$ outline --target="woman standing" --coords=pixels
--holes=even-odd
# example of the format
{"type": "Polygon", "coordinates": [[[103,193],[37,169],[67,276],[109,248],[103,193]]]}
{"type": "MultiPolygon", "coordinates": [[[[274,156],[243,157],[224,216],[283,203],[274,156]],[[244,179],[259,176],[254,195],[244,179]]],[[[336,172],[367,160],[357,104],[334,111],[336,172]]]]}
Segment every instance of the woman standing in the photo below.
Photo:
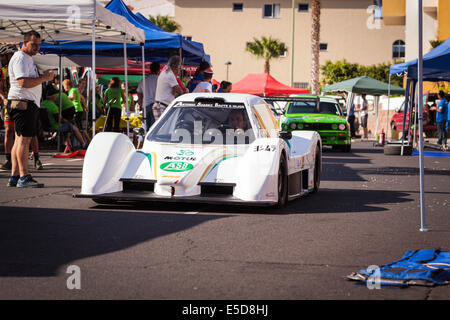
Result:
{"type": "Polygon", "coordinates": [[[88,143],[91,140],[87,132],[84,128],[83,123],[83,116],[84,112],[87,112],[87,108],[77,88],[74,87],[72,81],[69,79],[65,79],[62,83],[64,89],[67,93],[67,95],[72,102],[75,108],[75,115],[74,117],[75,123],[78,128],[88,143]]]}
{"type": "Polygon", "coordinates": [[[107,116],[105,127],[105,131],[120,132],[120,122],[121,118],[122,106],[121,102],[125,100],[125,96],[124,92],[121,88],[121,83],[119,77],[113,77],[110,81],[108,87],[104,93],[103,104],[104,112],[107,116]]]}

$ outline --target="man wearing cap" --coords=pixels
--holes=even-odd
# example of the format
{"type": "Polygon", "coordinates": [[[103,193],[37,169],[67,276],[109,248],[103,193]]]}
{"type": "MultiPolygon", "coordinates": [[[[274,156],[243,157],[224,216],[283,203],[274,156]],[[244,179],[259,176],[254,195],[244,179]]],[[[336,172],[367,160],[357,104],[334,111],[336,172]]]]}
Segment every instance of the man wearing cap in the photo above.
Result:
{"type": "Polygon", "coordinates": [[[209,68],[204,71],[204,78],[195,88],[193,92],[212,92],[212,86],[211,82],[213,74],[213,72],[211,68],[209,68]]]}
{"type": "Polygon", "coordinates": [[[16,45],[4,45],[0,47],[1,72],[0,75],[0,104],[2,112],[2,118],[4,122],[5,133],[4,142],[6,159],[5,163],[1,165],[1,169],[6,170],[11,170],[11,151],[14,141],[14,123],[10,117],[6,107],[7,103],[7,98],[10,86],[8,67],[9,62],[12,56],[17,49],[16,45]]]}
{"type": "Polygon", "coordinates": [[[202,61],[197,69],[193,79],[190,80],[187,85],[187,90],[188,88],[189,92],[193,92],[196,87],[200,82],[204,81],[204,73],[206,69],[210,68],[210,64],[206,61],[202,61]]]}
{"type": "Polygon", "coordinates": [[[15,132],[16,133],[15,140],[11,153],[12,163],[11,176],[7,185],[11,187],[40,187],[44,186],[33,179],[28,170],[28,152],[31,140],[33,136],[37,135],[37,126],[39,114],[38,106],[40,102],[42,91],[42,83],[53,80],[54,74],[52,70],[45,71],[43,75],[39,76],[36,66],[32,60],[32,56],[38,53],[40,48],[41,40],[40,34],[35,31],[29,31],[24,34],[24,39],[21,49],[14,54],[9,64],[8,69],[10,79],[11,87],[8,94],[8,111],[14,122],[15,132]]]}
{"type": "Polygon", "coordinates": [[[161,115],[170,103],[177,97],[183,93],[183,92],[178,83],[177,78],[180,72],[181,66],[181,60],[179,56],[171,56],[168,62],[166,69],[162,71],[158,77],[155,98],[155,102],[153,105],[153,113],[155,120],[158,120],[161,115]]]}

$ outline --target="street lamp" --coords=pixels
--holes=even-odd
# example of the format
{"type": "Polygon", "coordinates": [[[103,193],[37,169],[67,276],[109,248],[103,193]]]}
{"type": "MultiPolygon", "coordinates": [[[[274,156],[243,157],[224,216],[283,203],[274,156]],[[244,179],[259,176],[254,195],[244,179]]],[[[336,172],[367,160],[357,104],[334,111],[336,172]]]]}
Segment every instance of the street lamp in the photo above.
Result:
{"type": "Polygon", "coordinates": [[[226,77],[227,82],[229,78],[229,66],[232,64],[231,61],[227,61],[228,62],[225,62],[226,67],[227,65],[226,77]]]}

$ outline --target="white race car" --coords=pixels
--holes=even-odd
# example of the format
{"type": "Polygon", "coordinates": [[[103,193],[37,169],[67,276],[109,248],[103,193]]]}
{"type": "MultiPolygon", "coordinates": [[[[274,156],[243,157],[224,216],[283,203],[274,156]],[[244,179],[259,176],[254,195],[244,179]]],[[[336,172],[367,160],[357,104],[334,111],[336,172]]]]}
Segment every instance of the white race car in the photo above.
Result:
{"type": "Polygon", "coordinates": [[[74,197],[91,198],[98,203],[112,203],[126,201],[142,202],[147,201],[194,202],[254,205],[283,205],[288,201],[319,189],[321,169],[321,140],[318,132],[310,131],[280,132],[269,105],[260,97],[242,94],[218,93],[194,93],[182,95],[173,101],[146,135],[142,149],[137,150],[126,135],[108,132],[97,134],[89,145],[84,161],[81,192],[74,197]]]}

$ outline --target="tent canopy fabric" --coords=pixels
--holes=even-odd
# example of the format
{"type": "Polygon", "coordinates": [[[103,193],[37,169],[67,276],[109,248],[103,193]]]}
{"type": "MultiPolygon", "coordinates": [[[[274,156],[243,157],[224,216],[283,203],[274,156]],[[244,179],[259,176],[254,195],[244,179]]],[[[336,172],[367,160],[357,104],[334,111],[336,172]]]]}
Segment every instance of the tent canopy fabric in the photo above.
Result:
{"type": "MultiPolygon", "coordinates": [[[[145,49],[145,60],[153,62],[166,63],[169,57],[174,54],[179,54],[181,49],[184,64],[198,65],[206,57],[201,43],[186,40],[179,34],[166,32],[154,25],[145,17],[136,15],[124,4],[122,0],[112,0],[105,8],[120,16],[137,28],[142,29],[145,35],[145,41],[141,41],[145,49]]],[[[87,56],[91,55],[92,45],[90,41],[81,41],[77,42],[67,41],[62,41],[55,43],[43,43],[41,46],[41,52],[48,54],[56,54],[64,56],[70,56],[74,55],[87,56]]],[[[116,43],[100,42],[96,42],[96,56],[123,57],[124,51],[122,40],[116,43]]],[[[141,45],[131,44],[127,46],[127,56],[140,59],[142,56],[142,49],[141,45]]]]}
{"type": "MultiPolygon", "coordinates": [[[[450,81],[450,37],[447,40],[423,56],[423,79],[430,81],[450,81]]],[[[418,67],[418,60],[416,59],[411,61],[391,66],[390,71],[391,74],[397,74],[407,72],[408,78],[417,79],[418,67]]]]}
{"type": "Polygon", "coordinates": [[[112,12],[103,7],[100,3],[95,0],[78,0],[75,2],[72,0],[16,0],[11,2],[4,1],[0,2],[0,18],[2,25],[2,29],[0,35],[0,42],[19,42],[23,40],[23,33],[32,30],[38,31],[43,39],[47,41],[69,40],[73,41],[92,40],[92,21],[96,19],[95,31],[97,41],[124,42],[124,33],[126,41],[130,43],[145,41],[145,34],[143,30],[128,22],[126,18],[112,12]]]}
{"type": "Polygon", "coordinates": [[[287,95],[294,94],[308,94],[310,90],[304,89],[291,87],[283,84],[279,82],[268,73],[261,74],[249,74],[242,79],[238,82],[233,84],[231,92],[234,93],[244,93],[262,96],[287,95]]]}
{"type": "Polygon", "coordinates": [[[124,17],[133,25],[144,30],[145,34],[145,48],[154,49],[153,42],[161,48],[168,48],[181,49],[183,57],[191,55],[198,57],[203,58],[204,54],[203,46],[201,43],[187,40],[183,38],[181,34],[167,32],[156,26],[147,19],[141,14],[134,14],[122,0],[111,0],[105,7],[112,12],[124,17]]]}
{"type": "MultiPolygon", "coordinates": [[[[356,93],[360,94],[379,95],[387,95],[389,91],[389,85],[386,83],[377,80],[367,76],[359,77],[343,81],[335,84],[325,86],[321,89],[323,93],[330,92],[336,92],[343,91],[356,93]]],[[[402,88],[391,84],[390,93],[392,95],[403,95],[406,91],[402,88]]]]}

